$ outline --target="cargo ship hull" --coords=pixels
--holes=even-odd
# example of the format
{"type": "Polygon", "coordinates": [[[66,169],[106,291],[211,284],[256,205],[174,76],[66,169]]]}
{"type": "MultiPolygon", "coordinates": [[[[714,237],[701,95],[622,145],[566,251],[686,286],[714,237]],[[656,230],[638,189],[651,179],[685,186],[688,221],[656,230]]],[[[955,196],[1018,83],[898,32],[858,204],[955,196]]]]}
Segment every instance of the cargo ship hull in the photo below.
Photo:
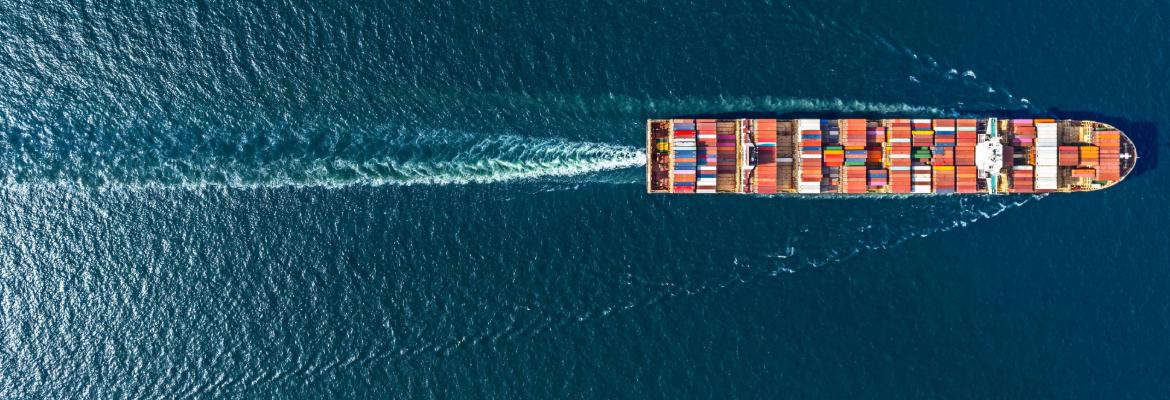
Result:
{"type": "Polygon", "coordinates": [[[1136,150],[1127,135],[1110,125],[1094,121],[1039,119],[777,119],[683,119],[652,119],[647,121],[647,189],[649,193],[844,194],[996,194],[1074,192],[1100,190],[1116,184],[1132,171],[1137,159],[1136,150]]]}

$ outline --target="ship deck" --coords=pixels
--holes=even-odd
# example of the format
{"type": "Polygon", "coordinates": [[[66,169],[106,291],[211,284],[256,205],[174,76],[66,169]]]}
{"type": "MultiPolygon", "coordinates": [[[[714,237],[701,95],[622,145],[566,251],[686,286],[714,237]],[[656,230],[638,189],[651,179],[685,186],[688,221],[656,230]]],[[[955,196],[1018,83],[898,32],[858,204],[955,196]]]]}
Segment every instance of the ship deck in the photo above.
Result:
{"type": "Polygon", "coordinates": [[[764,119],[679,119],[647,121],[647,190],[652,193],[676,193],[927,194],[982,194],[1072,192],[1098,190],[1117,184],[1134,169],[1138,156],[1132,141],[1113,126],[1093,121],[1038,119],[810,119],[788,120],[764,119]]]}

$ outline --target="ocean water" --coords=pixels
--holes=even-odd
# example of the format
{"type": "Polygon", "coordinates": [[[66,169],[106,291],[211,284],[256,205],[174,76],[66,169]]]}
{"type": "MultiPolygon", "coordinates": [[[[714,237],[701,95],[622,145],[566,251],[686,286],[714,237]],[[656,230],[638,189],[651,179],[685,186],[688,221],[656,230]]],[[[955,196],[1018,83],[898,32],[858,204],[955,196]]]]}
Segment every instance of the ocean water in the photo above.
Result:
{"type": "Polygon", "coordinates": [[[1170,174],[1157,161],[1167,151],[1170,104],[1170,5],[1159,1],[1042,3],[922,1],[521,2],[228,1],[183,3],[9,0],[0,3],[0,398],[1167,398],[1170,389],[1170,174]],[[1111,190],[1077,195],[852,199],[733,196],[651,196],[644,194],[644,120],[651,117],[728,113],[947,116],[992,113],[1099,117],[1124,128],[1139,144],[1140,172],[1111,190]]]}

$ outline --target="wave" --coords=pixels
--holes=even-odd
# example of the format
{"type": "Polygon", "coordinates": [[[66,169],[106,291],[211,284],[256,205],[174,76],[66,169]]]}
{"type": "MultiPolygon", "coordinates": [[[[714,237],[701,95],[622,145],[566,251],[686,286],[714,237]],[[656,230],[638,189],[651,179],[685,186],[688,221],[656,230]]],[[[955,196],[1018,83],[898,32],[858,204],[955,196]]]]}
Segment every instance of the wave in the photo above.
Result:
{"type": "MultiPolygon", "coordinates": [[[[849,38],[896,55],[904,55],[919,70],[949,81],[955,81],[960,85],[974,89],[978,92],[1001,95],[1000,100],[1012,107],[1031,109],[1032,105],[1027,99],[1019,98],[1003,87],[996,87],[978,78],[974,70],[957,68],[938,61],[935,57],[929,54],[924,54],[880,33],[865,29],[860,25],[849,23],[843,23],[805,7],[786,1],[785,6],[800,17],[787,21],[791,24],[808,24],[815,30],[831,29],[849,38]]],[[[920,77],[910,76],[910,80],[920,84],[920,77]]]]}
{"type": "Polygon", "coordinates": [[[889,114],[935,115],[939,116],[953,114],[952,110],[937,107],[899,103],[888,103],[836,98],[806,98],[775,96],[647,96],[643,97],[611,93],[600,95],[566,95],[551,93],[460,93],[445,94],[431,93],[431,100],[444,102],[456,97],[463,102],[494,107],[567,112],[579,115],[598,115],[659,116],[709,114],[744,112],[772,112],[776,113],[828,111],[841,112],[867,112],[889,114]]]}
{"type": "Polygon", "coordinates": [[[556,304],[518,304],[507,302],[516,313],[501,329],[364,351],[325,363],[329,369],[390,362],[404,362],[421,357],[446,356],[458,351],[482,345],[494,346],[499,344],[542,335],[653,307],[674,299],[728,292],[743,285],[769,279],[775,279],[844,262],[864,254],[895,248],[906,243],[996,217],[1008,211],[1042,199],[1044,195],[970,198],[941,202],[930,200],[909,205],[899,215],[874,215],[840,224],[828,231],[816,232],[801,228],[800,238],[783,241],[771,249],[761,249],[754,253],[741,253],[728,261],[729,265],[714,267],[718,275],[695,282],[687,280],[697,271],[685,271],[676,279],[658,280],[635,273],[624,274],[619,281],[623,291],[606,294],[607,301],[596,302],[595,293],[583,293],[584,300],[577,307],[561,301],[556,304]],[[911,219],[917,216],[927,223],[908,223],[890,231],[879,231],[877,225],[892,219],[911,219]],[[822,248],[814,244],[827,242],[842,243],[841,247],[822,248]],[[846,238],[856,234],[866,240],[850,243],[846,238]],[[801,242],[808,243],[808,248],[802,248],[801,242]]]}

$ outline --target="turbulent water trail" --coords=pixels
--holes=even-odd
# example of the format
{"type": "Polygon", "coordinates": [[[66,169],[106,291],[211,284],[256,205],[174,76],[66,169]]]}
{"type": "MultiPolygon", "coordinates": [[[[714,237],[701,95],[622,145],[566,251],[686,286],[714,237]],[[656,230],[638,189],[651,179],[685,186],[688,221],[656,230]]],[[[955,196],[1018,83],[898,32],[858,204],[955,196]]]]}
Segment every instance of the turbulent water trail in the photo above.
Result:
{"type": "Polygon", "coordinates": [[[229,146],[210,149],[194,145],[184,152],[182,141],[144,146],[115,141],[104,151],[89,148],[97,146],[45,146],[65,149],[36,154],[36,146],[9,146],[4,169],[0,170],[0,181],[8,187],[47,185],[71,185],[87,187],[144,188],[188,188],[211,187],[255,188],[293,186],[316,187],[489,183],[584,175],[644,165],[646,156],[639,148],[621,145],[508,135],[481,136],[463,132],[438,130],[421,134],[410,134],[387,138],[375,135],[333,136],[331,144],[309,145],[292,136],[270,136],[246,137],[229,146]],[[258,147],[250,144],[258,141],[269,143],[258,147]]]}

